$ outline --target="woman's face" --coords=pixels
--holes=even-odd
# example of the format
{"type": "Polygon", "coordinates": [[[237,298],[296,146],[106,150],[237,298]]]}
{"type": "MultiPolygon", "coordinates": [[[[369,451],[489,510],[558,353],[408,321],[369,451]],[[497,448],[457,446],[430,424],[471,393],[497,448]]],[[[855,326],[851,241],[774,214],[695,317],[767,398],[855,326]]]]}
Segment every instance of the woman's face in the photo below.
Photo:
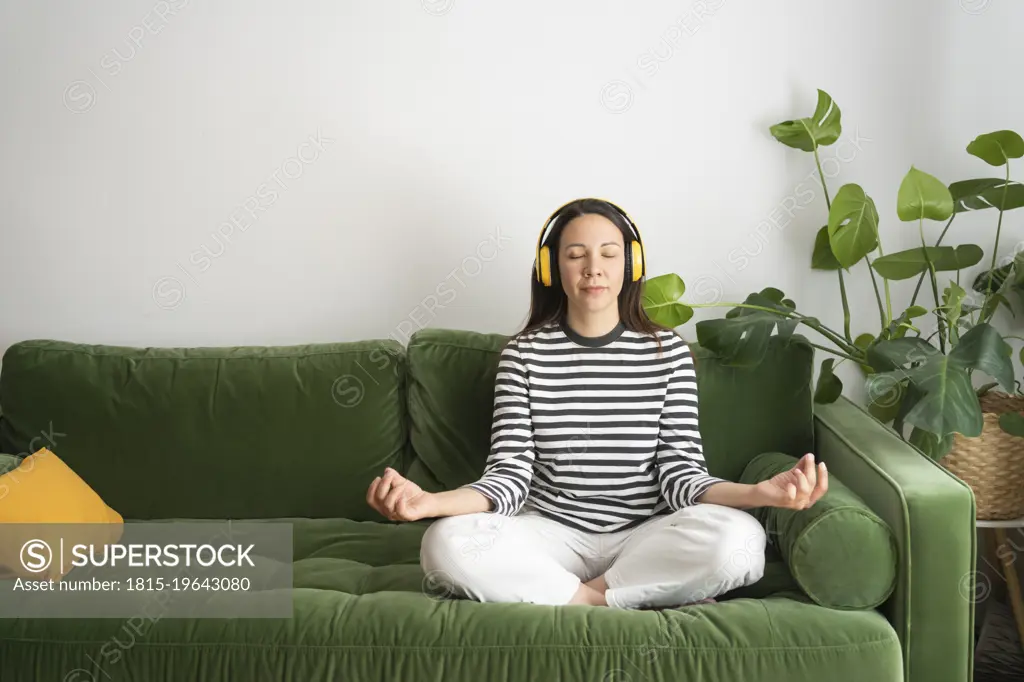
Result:
{"type": "Polygon", "coordinates": [[[570,304],[580,310],[595,312],[616,304],[623,285],[625,256],[622,232],[609,219],[597,214],[588,214],[574,219],[567,224],[561,235],[558,258],[558,264],[562,285],[570,304]]]}

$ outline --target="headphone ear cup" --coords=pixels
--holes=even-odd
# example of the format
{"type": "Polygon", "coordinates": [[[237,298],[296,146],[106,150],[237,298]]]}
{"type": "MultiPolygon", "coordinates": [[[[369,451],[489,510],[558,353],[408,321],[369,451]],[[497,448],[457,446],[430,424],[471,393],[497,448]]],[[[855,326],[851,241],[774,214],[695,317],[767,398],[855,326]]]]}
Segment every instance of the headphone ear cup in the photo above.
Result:
{"type": "Polygon", "coordinates": [[[550,254],[549,247],[545,246],[540,249],[538,257],[539,279],[543,286],[547,287],[551,287],[550,254]]]}
{"type": "Polygon", "coordinates": [[[632,277],[631,281],[639,281],[642,277],[644,273],[644,257],[642,247],[638,241],[633,241],[630,250],[632,264],[631,271],[632,277]]]}

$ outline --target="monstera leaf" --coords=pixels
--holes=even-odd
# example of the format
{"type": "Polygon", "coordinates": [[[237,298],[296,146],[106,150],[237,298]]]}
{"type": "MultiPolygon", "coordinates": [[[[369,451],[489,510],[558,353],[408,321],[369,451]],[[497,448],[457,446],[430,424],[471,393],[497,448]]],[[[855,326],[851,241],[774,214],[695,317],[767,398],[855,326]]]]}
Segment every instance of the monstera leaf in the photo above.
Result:
{"type": "Polygon", "coordinates": [[[841,187],[830,207],[828,223],[828,236],[832,251],[841,266],[848,269],[878,247],[878,228],[879,216],[872,199],[866,195],[861,187],[855,184],[848,184],[841,187]]]}
{"type": "Polygon", "coordinates": [[[828,146],[835,142],[841,134],[841,113],[839,107],[825,91],[818,89],[818,102],[814,113],[811,117],[794,120],[787,120],[770,127],[770,133],[780,142],[790,147],[810,152],[819,146],[828,146]]]}
{"type": "Polygon", "coordinates": [[[954,202],[954,213],[994,208],[1006,211],[1024,206],[1024,184],[1012,181],[1008,183],[1005,179],[988,178],[986,179],[976,179],[954,182],[949,185],[949,190],[954,202]]]}
{"type": "Polygon", "coordinates": [[[1012,435],[1020,437],[1024,437],[1024,416],[1016,412],[1008,412],[1000,415],[999,420],[1000,427],[1006,432],[1012,435]]]}
{"type": "Polygon", "coordinates": [[[843,267],[836,258],[831,246],[829,238],[828,224],[820,228],[816,236],[812,254],[812,260],[811,265],[812,269],[825,270],[838,270],[843,267]]]}
{"type": "MultiPolygon", "coordinates": [[[[872,334],[868,333],[863,333],[854,338],[853,345],[860,350],[865,353],[868,347],[876,341],[876,337],[872,334]]],[[[858,365],[864,375],[873,372],[874,370],[870,365],[865,362],[859,362],[858,365]]]]}
{"type": "Polygon", "coordinates": [[[978,274],[975,278],[972,284],[972,289],[977,292],[984,294],[988,293],[991,281],[991,291],[998,291],[1002,289],[1007,279],[1014,271],[1015,267],[1015,263],[1009,263],[993,270],[986,270],[978,274]]]}
{"type": "Polygon", "coordinates": [[[700,321],[696,326],[698,343],[712,351],[722,359],[723,364],[734,366],[754,366],[763,361],[772,333],[778,327],[778,336],[789,339],[800,321],[796,319],[788,318],[787,314],[796,307],[779,289],[767,288],[760,292],[749,294],[744,303],[748,305],[755,305],[769,310],[759,310],[740,307],[730,310],[724,318],[700,321]]]}
{"type": "Polygon", "coordinates": [[[976,138],[966,148],[968,152],[994,166],[1001,166],[1007,164],[1009,159],[1024,157],[1024,141],[1019,134],[1010,130],[1003,130],[981,135],[976,138]]]}
{"type": "Polygon", "coordinates": [[[649,317],[657,323],[669,328],[673,328],[683,325],[693,316],[694,312],[692,308],[679,301],[685,292],[685,283],[677,274],[671,273],[648,279],[644,284],[642,295],[642,304],[649,317]]]}
{"type": "Polygon", "coordinates": [[[907,365],[923,362],[934,356],[939,355],[939,350],[920,337],[901,337],[892,339],[882,339],[869,346],[866,353],[869,364],[878,372],[886,372],[900,369],[907,365]]]}
{"type": "MultiPolygon", "coordinates": [[[[993,290],[1000,291],[1005,286],[1012,290],[1024,293],[1024,251],[1016,253],[1013,260],[1006,265],[993,271],[993,290]]],[[[988,284],[988,272],[984,272],[976,278],[972,288],[980,293],[986,293],[988,284]]]]}
{"type": "Polygon", "coordinates": [[[842,381],[834,374],[834,368],[835,358],[829,357],[822,361],[814,395],[814,402],[822,404],[828,404],[836,401],[842,393],[843,387],[842,381]]]}
{"type": "Polygon", "coordinates": [[[909,374],[903,369],[904,365],[920,363],[937,354],[939,351],[919,337],[900,337],[893,339],[882,338],[868,345],[866,352],[866,356],[873,371],[869,372],[865,385],[867,392],[869,412],[884,423],[895,420],[894,427],[899,433],[903,433],[902,416],[919,397],[919,392],[911,382],[909,374]]]}
{"type": "Polygon", "coordinates": [[[981,410],[968,370],[979,370],[992,376],[1008,391],[1014,391],[1013,367],[1005,350],[1007,345],[997,331],[988,324],[979,324],[968,331],[948,354],[942,354],[919,338],[906,338],[879,342],[869,353],[882,367],[888,361],[898,365],[894,370],[868,375],[867,382],[869,395],[880,395],[907,378],[913,391],[905,396],[899,417],[900,428],[904,422],[935,435],[938,440],[955,432],[972,438],[980,435],[983,423],[981,410]]]}
{"type": "Polygon", "coordinates": [[[999,305],[1005,306],[1011,316],[1015,317],[1015,312],[1006,294],[1011,292],[1019,297],[1024,296],[1024,252],[1017,252],[1012,262],[994,269],[981,272],[977,275],[972,284],[972,289],[988,297],[982,309],[982,319],[990,319],[999,305]],[[991,282],[991,293],[988,289],[991,282]]]}
{"type": "Polygon", "coordinates": [[[885,392],[875,395],[871,395],[868,404],[868,410],[870,414],[883,423],[888,423],[894,420],[900,409],[907,389],[907,381],[895,382],[887,386],[885,392]]]}
{"type": "Polygon", "coordinates": [[[962,244],[950,249],[939,247],[941,250],[933,263],[937,271],[954,271],[970,267],[980,262],[985,252],[980,246],[973,244],[962,244]]]}
{"type": "Polygon", "coordinates": [[[935,177],[912,166],[910,170],[904,178],[899,189],[897,199],[897,214],[901,221],[914,221],[922,219],[947,220],[953,212],[953,200],[949,189],[935,177]]]}
{"type": "MultiPolygon", "coordinates": [[[[865,377],[876,372],[895,369],[899,363],[882,355],[875,353],[874,349],[878,343],[889,338],[895,333],[900,338],[907,329],[898,325],[916,315],[916,310],[909,309],[900,318],[894,319],[885,332],[876,337],[867,333],[858,335],[854,340],[854,345],[863,352],[868,361],[859,363],[862,373],[865,377]]],[[[877,419],[883,423],[888,423],[894,419],[900,407],[908,381],[904,380],[887,382],[885,385],[877,384],[873,387],[874,393],[868,393],[868,411],[877,419]]],[[[928,312],[922,308],[923,314],[928,312]]],[[[911,306],[916,309],[920,306],[911,306]]]]}
{"type": "Polygon", "coordinates": [[[983,250],[975,244],[964,244],[957,246],[918,247],[885,255],[872,261],[872,267],[883,277],[890,280],[900,280],[912,278],[927,270],[929,260],[937,271],[953,271],[972,266],[980,262],[983,256],[983,250]]]}
{"type": "Polygon", "coordinates": [[[954,434],[947,434],[941,437],[937,435],[915,427],[912,431],[908,441],[917,447],[928,456],[936,461],[942,458],[951,450],[954,440],[954,434]]]}

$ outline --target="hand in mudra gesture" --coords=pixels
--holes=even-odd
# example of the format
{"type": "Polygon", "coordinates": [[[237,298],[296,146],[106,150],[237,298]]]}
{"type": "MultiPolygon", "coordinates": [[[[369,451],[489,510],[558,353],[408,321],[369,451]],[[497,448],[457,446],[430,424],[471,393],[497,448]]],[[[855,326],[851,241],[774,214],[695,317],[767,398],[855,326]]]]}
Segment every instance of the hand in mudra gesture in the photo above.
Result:
{"type": "Polygon", "coordinates": [[[815,466],[813,453],[808,453],[802,457],[792,469],[775,475],[771,478],[756,484],[758,496],[763,502],[763,506],[769,506],[799,510],[809,508],[819,500],[828,490],[828,474],[824,462],[815,466]]]}
{"type": "Polygon", "coordinates": [[[432,494],[424,492],[420,486],[402,476],[389,466],[382,477],[376,477],[369,486],[366,499],[369,505],[391,521],[414,521],[430,516],[429,502],[432,494]]]}

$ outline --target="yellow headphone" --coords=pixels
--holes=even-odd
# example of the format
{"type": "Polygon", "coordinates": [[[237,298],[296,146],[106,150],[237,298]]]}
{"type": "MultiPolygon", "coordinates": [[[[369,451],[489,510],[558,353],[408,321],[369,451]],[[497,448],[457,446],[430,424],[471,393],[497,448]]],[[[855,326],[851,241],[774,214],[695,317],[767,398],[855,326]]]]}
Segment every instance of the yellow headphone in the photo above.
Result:
{"type": "MultiPolygon", "coordinates": [[[[645,274],[645,261],[641,237],[638,228],[624,211],[613,203],[603,199],[590,198],[591,200],[601,202],[611,207],[623,217],[635,236],[635,240],[625,240],[625,266],[624,281],[639,281],[645,274]]],[[[547,245],[543,245],[545,237],[553,221],[569,205],[583,199],[578,199],[565,204],[554,212],[549,218],[542,229],[538,240],[535,267],[537,281],[546,287],[552,286],[551,255],[550,249],[547,245]]]]}

